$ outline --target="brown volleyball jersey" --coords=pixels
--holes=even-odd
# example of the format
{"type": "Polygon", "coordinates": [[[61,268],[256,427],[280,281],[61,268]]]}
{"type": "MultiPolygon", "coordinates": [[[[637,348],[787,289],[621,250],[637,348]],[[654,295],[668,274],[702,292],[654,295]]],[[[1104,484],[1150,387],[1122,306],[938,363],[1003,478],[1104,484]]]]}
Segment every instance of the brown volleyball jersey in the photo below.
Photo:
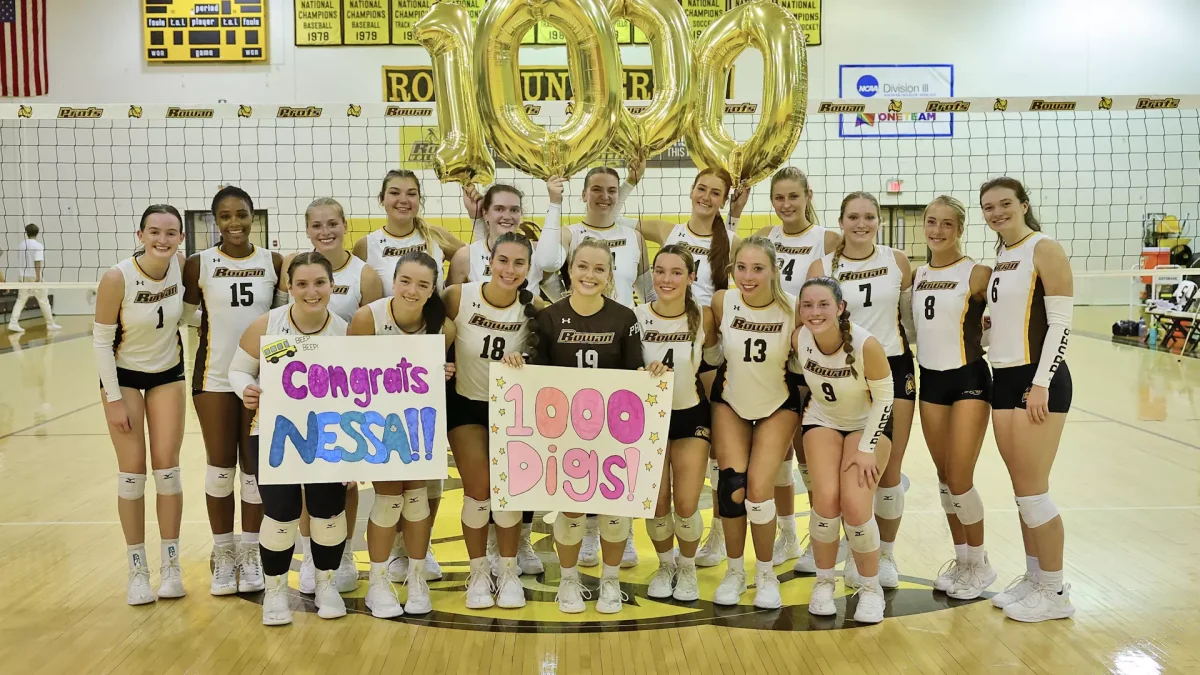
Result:
{"type": "Polygon", "coordinates": [[[580,315],[571,307],[569,298],[565,298],[544,309],[537,317],[538,341],[533,361],[537,365],[549,365],[567,367],[620,369],[634,370],[643,367],[641,335],[638,320],[632,309],[607,297],[601,310],[589,316],[580,315]]]}

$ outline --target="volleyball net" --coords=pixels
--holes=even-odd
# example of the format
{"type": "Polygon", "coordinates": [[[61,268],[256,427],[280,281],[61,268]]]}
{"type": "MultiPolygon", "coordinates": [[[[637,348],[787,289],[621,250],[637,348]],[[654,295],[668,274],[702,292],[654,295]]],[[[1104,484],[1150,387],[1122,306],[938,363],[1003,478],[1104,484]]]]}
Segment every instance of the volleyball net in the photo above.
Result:
{"type": "MultiPolygon", "coordinates": [[[[157,106],[119,104],[67,105],[0,105],[0,191],[6,288],[21,279],[15,252],[28,222],[38,225],[46,252],[43,282],[57,288],[87,287],[138,245],[134,234],[141,211],[151,203],[170,203],[184,213],[189,253],[215,244],[218,236],[209,208],[212,197],[223,185],[238,185],[255,198],[257,243],[282,252],[307,249],[303,212],[315,197],[333,197],[343,205],[351,230],[346,244],[386,223],[377,199],[387,170],[407,167],[422,176],[423,216],[469,242],[472,235],[457,183],[440,184],[432,169],[439,136],[433,108],[384,104],[157,106]]],[[[1192,265],[1200,213],[1200,96],[1059,99],[929,99],[813,101],[791,164],[808,173],[822,225],[835,227],[842,195],[861,189],[876,194],[883,208],[880,241],[904,250],[916,261],[927,257],[920,224],[923,207],[938,194],[954,195],[970,208],[964,251],[982,261],[992,259],[995,237],[983,223],[976,190],[993,176],[1010,175],[1026,184],[1044,230],[1064,244],[1077,275],[1100,277],[1081,291],[1081,303],[1124,304],[1145,256],[1147,265],[1192,265]]],[[[688,193],[697,170],[682,141],[651,161],[624,214],[686,221],[690,208],[688,193]]],[[[527,220],[540,223],[547,204],[545,184],[497,161],[497,180],[522,189],[527,220]]],[[[755,185],[738,228],[743,236],[778,221],[771,208],[768,182],[755,185]]],[[[759,123],[757,103],[729,103],[724,124],[735,139],[748,140],[759,123]]],[[[545,102],[526,106],[535,121],[553,129],[567,120],[567,102],[545,102]]],[[[583,217],[582,175],[569,181],[563,210],[568,224],[583,217]]],[[[625,174],[619,156],[597,159],[625,174]]]]}

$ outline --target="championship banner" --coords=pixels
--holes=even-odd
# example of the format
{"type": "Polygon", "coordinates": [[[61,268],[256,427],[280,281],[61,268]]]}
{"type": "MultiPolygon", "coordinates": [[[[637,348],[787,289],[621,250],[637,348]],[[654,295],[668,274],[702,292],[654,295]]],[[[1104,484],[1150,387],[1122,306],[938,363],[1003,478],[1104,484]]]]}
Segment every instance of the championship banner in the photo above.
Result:
{"type": "Polygon", "coordinates": [[[392,337],[378,336],[301,336],[262,336],[260,384],[262,391],[257,419],[260,438],[259,481],[264,484],[441,479],[447,477],[447,441],[445,415],[445,343],[442,335],[392,337]]]}
{"type": "Polygon", "coordinates": [[[653,517],[661,481],[670,422],[673,377],[656,378],[644,371],[637,371],[531,366],[515,369],[500,363],[490,364],[489,442],[493,510],[543,510],[644,518],[653,517]]]}

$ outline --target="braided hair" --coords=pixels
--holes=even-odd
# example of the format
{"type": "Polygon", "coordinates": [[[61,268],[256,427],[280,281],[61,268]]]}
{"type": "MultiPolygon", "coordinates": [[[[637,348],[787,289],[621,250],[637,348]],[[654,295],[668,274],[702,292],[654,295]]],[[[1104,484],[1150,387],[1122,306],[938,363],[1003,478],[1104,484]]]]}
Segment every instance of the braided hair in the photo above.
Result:
{"type": "MultiPolygon", "coordinates": [[[[528,322],[530,327],[524,352],[527,359],[531,360],[535,358],[539,344],[539,336],[534,323],[538,311],[534,304],[534,295],[528,288],[529,281],[527,277],[518,288],[518,301],[523,307],[524,315],[528,322]]],[[[512,231],[503,234],[497,238],[492,247],[491,258],[494,259],[496,253],[501,245],[510,243],[523,246],[526,250],[531,261],[533,254],[533,247],[529,239],[517,232],[512,231]]]]}
{"type": "Polygon", "coordinates": [[[806,281],[802,286],[800,292],[801,297],[809,287],[822,287],[828,289],[832,295],[839,309],[838,316],[838,326],[842,342],[842,350],[846,353],[845,361],[854,378],[858,379],[858,373],[853,365],[856,361],[853,351],[852,328],[849,312],[845,305],[840,283],[831,277],[815,277],[806,281]]]}
{"type": "Polygon", "coordinates": [[[688,249],[680,244],[670,244],[661,247],[655,256],[652,265],[657,264],[658,259],[663,255],[676,255],[683,261],[689,276],[689,280],[686,287],[684,300],[686,313],[688,318],[688,329],[690,338],[694,342],[700,331],[702,316],[702,309],[695,299],[692,291],[691,278],[697,272],[697,263],[688,249]]]}

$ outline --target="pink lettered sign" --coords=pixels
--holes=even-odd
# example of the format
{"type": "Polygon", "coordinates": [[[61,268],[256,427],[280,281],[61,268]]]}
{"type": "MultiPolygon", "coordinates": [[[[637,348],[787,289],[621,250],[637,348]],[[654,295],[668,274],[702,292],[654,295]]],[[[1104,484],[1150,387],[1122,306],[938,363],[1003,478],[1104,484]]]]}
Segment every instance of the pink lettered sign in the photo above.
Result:
{"type": "Polygon", "coordinates": [[[490,372],[489,446],[493,510],[533,510],[575,512],[644,518],[653,516],[659,490],[671,416],[672,377],[654,378],[648,372],[535,366],[515,369],[493,362],[490,372]]]}

